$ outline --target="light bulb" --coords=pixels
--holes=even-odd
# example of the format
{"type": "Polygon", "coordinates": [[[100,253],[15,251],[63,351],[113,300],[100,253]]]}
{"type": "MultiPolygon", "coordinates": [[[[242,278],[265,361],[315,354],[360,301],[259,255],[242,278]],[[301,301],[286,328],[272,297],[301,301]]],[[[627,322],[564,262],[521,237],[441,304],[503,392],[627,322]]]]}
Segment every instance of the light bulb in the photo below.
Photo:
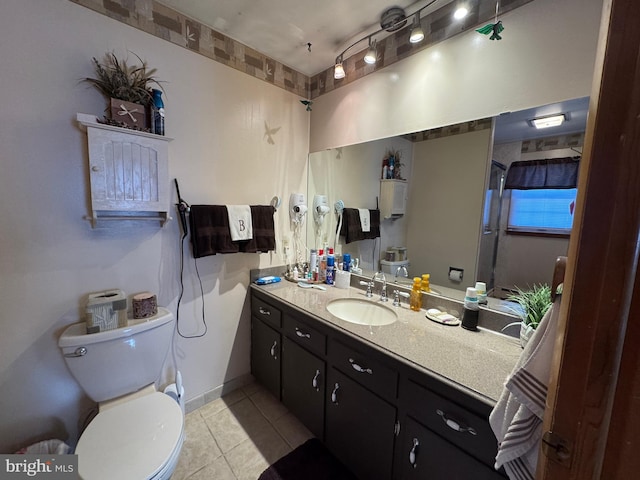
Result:
{"type": "Polygon", "coordinates": [[[369,48],[365,56],[364,57],[364,61],[368,64],[375,64],[377,60],[377,56],[376,41],[374,41],[372,45],[371,40],[370,38],[369,40],[369,48]]]}
{"type": "Polygon", "coordinates": [[[411,30],[409,39],[410,43],[416,43],[420,42],[424,39],[425,35],[421,27],[420,16],[419,11],[414,18],[414,22],[411,30]]]}
{"type": "Polygon", "coordinates": [[[334,69],[334,78],[337,79],[341,79],[345,77],[345,72],[341,61],[340,63],[336,63],[334,69]]]}
{"type": "Polygon", "coordinates": [[[467,16],[468,14],[469,13],[467,8],[463,6],[461,7],[459,7],[454,13],[454,15],[453,15],[456,20],[459,20],[467,16]]]}

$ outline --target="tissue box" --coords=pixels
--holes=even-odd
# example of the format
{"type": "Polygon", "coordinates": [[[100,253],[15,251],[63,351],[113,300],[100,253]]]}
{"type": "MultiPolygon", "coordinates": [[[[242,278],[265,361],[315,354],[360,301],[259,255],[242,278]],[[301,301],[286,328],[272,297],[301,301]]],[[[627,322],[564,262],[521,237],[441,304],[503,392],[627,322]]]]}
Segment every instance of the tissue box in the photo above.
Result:
{"type": "Polygon", "coordinates": [[[95,333],[127,326],[127,302],[126,297],[123,291],[115,289],[107,291],[90,294],[88,300],[86,307],[86,325],[88,334],[95,333]]]}

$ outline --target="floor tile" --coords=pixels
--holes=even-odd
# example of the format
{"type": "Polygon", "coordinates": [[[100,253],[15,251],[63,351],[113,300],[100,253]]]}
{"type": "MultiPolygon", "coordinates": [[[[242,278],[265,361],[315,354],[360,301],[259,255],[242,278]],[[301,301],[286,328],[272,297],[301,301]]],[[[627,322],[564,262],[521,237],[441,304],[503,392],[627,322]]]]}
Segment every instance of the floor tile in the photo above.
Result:
{"type": "Polygon", "coordinates": [[[221,457],[222,453],[215,441],[204,420],[197,410],[185,416],[185,438],[178,464],[172,478],[175,480],[186,478],[208,464],[221,457]]]}
{"type": "Polygon", "coordinates": [[[236,477],[232,471],[225,458],[221,456],[186,479],[189,480],[236,480],[236,477]]]}
{"type": "Polygon", "coordinates": [[[290,412],[281,417],[274,423],[274,427],[292,449],[294,449],[315,436],[290,412]]]}
{"type": "Polygon", "coordinates": [[[185,420],[185,432],[186,436],[180,459],[172,480],[256,480],[265,469],[298,446],[313,436],[275,397],[257,383],[253,382],[209,403],[186,415],[185,420]]]}
{"type": "Polygon", "coordinates": [[[291,449],[277,432],[271,425],[267,424],[266,426],[254,432],[250,438],[244,441],[235,447],[225,455],[235,475],[240,479],[257,479],[261,472],[277,460],[291,451],[291,449]]]}
{"type": "Polygon", "coordinates": [[[225,409],[243,399],[247,397],[245,393],[242,389],[237,389],[232,392],[204,405],[198,409],[203,418],[213,415],[225,409]]]}
{"type": "Polygon", "coordinates": [[[213,415],[206,417],[205,421],[223,453],[227,452],[248,438],[253,433],[269,423],[266,419],[249,399],[246,398],[213,415]]]}
{"type": "Polygon", "coordinates": [[[249,397],[251,400],[266,418],[273,423],[288,412],[287,408],[267,390],[263,389],[259,389],[249,397]]]}

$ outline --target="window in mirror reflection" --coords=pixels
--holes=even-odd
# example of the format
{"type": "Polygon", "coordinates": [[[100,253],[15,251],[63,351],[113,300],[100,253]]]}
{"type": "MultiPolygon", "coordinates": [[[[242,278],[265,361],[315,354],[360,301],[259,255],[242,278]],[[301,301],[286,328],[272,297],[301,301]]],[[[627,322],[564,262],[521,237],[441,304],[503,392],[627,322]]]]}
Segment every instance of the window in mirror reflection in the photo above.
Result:
{"type": "Polygon", "coordinates": [[[509,231],[516,232],[545,233],[570,235],[572,224],[577,188],[571,189],[548,189],[512,190],[507,227],[509,231]]]}

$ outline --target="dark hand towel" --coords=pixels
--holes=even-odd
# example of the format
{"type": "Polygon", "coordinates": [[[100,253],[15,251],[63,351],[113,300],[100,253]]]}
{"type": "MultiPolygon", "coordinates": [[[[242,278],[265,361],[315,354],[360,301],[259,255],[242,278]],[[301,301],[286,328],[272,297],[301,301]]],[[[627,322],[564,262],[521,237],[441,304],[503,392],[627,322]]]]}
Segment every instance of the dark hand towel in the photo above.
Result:
{"type": "Polygon", "coordinates": [[[230,233],[226,206],[222,205],[191,205],[189,218],[192,248],[194,259],[219,253],[236,253],[240,251],[240,242],[232,242],[230,233]]]}
{"type": "Polygon", "coordinates": [[[343,222],[340,234],[345,237],[345,242],[350,243],[356,241],[367,239],[374,239],[380,237],[380,211],[376,209],[370,210],[370,232],[362,232],[359,212],[357,208],[345,208],[343,211],[343,222]]]}
{"type": "Polygon", "coordinates": [[[253,239],[234,242],[231,238],[229,226],[227,208],[223,205],[191,205],[189,218],[192,248],[194,259],[219,253],[223,254],[243,252],[249,253],[264,252],[275,250],[275,232],[273,215],[275,211],[274,206],[251,206],[251,211],[253,227],[253,239]]]}
{"type": "Polygon", "coordinates": [[[273,206],[256,205],[258,206],[251,206],[251,211],[253,234],[253,238],[249,240],[238,242],[240,245],[240,251],[249,253],[254,252],[266,252],[274,250],[276,246],[275,237],[274,217],[275,209],[273,206]]]}

